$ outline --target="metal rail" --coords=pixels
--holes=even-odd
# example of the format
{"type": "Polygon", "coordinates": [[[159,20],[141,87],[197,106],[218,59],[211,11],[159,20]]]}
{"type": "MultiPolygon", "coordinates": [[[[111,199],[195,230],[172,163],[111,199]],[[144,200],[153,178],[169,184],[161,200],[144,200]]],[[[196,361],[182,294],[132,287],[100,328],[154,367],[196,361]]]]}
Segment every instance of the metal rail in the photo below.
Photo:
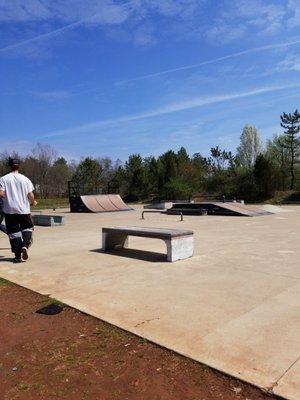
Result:
{"type": "Polygon", "coordinates": [[[181,221],[185,220],[183,218],[183,214],[182,212],[178,212],[174,213],[172,211],[172,214],[168,214],[160,211],[147,210],[142,212],[142,217],[143,221],[145,219],[144,214],[147,213],[157,213],[169,215],[180,215],[181,217],[180,221],[181,221]]]}

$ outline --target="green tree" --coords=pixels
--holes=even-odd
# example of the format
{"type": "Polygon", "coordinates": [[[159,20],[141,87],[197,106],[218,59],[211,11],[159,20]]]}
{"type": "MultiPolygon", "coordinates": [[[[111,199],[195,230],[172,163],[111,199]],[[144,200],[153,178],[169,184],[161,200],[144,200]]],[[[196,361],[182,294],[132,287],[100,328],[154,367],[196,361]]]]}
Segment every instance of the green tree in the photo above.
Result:
{"type": "Polygon", "coordinates": [[[155,157],[151,156],[144,159],[145,177],[145,189],[147,193],[147,198],[150,194],[151,197],[155,197],[158,195],[159,179],[158,163],[155,157]]]}
{"type": "Polygon", "coordinates": [[[160,156],[159,159],[162,165],[161,164],[163,175],[164,183],[165,183],[178,176],[177,156],[174,151],[170,150],[160,156]]]}
{"type": "Polygon", "coordinates": [[[255,163],[253,172],[255,184],[257,185],[258,190],[258,194],[260,198],[266,198],[271,197],[274,192],[275,187],[274,176],[274,168],[270,160],[264,155],[260,154],[257,158],[255,163]]]}
{"type": "Polygon", "coordinates": [[[181,147],[177,154],[177,159],[178,167],[180,168],[181,165],[185,165],[190,162],[190,158],[185,148],[183,147],[181,147]]]}
{"type": "Polygon", "coordinates": [[[286,180],[289,175],[290,155],[289,151],[285,143],[285,135],[275,135],[272,139],[268,140],[267,143],[266,155],[271,162],[275,171],[278,175],[278,183],[277,188],[281,190],[286,190],[286,180]]]}
{"type": "Polygon", "coordinates": [[[59,197],[66,196],[68,191],[68,182],[71,178],[72,174],[67,162],[64,157],[59,157],[54,163],[50,170],[49,177],[49,183],[51,186],[51,196],[55,197],[59,197]]]}
{"type": "Polygon", "coordinates": [[[173,199],[178,200],[183,199],[181,200],[186,200],[190,199],[193,194],[194,194],[195,188],[192,187],[190,183],[178,177],[174,178],[171,178],[170,181],[165,184],[164,189],[164,198],[167,200],[171,200],[173,199]]]}
{"type": "Polygon", "coordinates": [[[113,189],[115,193],[116,192],[120,193],[122,196],[126,196],[128,192],[128,187],[126,179],[126,174],[125,169],[123,165],[115,165],[114,172],[111,182],[110,186],[111,186],[110,190],[113,189]]]}
{"type": "Polygon", "coordinates": [[[210,163],[218,172],[227,168],[229,164],[233,162],[233,157],[231,152],[227,152],[226,150],[221,150],[218,145],[217,147],[211,148],[211,152],[210,163]]]}
{"type": "Polygon", "coordinates": [[[236,175],[234,184],[234,188],[235,192],[234,197],[241,199],[243,199],[246,201],[254,201],[257,197],[257,187],[253,174],[253,170],[248,168],[240,167],[238,167],[236,171],[236,175]]]}
{"type": "Polygon", "coordinates": [[[80,194],[94,194],[100,192],[102,182],[101,181],[102,170],[99,164],[98,160],[94,159],[90,157],[87,157],[81,161],[78,166],[71,180],[78,186],[80,194]]]}
{"type": "Polygon", "coordinates": [[[281,126],[286,130],[284,131],[285,137],[285,147],[289,150],[290,156],[290,174],[291,178],[290,185],[290,190],[294,190],[295,176],[295,164],[300,152],[300,140],[298,136],[300,129],[300,114],[296,108],[294,113],[284,113],[280,116],[281,120],[281,126]]]}
{"type": "Polygon", "coordinates": [[[130,155],[128,160],[125,164],[125,175],[127,182],[127,199],[130,201],[135,201],[143,199],[146,194],[145,185],[146,181],[145,176],[145,170],[142,157],[138,154],[130,155]]]}

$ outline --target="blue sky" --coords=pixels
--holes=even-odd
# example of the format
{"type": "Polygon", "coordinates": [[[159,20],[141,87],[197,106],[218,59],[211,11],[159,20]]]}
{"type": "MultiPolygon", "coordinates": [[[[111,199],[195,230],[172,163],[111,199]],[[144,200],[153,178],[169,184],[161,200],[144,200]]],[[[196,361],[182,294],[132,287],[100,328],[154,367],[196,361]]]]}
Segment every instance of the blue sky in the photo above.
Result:
{"type": "Polygon", "coordinates": [[[129,154],[156,155],[171,148],[176,150],[184,145],[190,153],[200,152],[207,155],[212,146],[218,145],[229,150],[235,150],[243,127],[246,123],[255,124],[264,140],[280,132],[279,115],[284,111],[292,111],[300,105],[300,0],[65,0],[0,0],[0,111],[1,151],[28,153],[37,142],[49,144],[69,159],[78,159],[82,156],[108,156],[125,160],[129,154]]]}

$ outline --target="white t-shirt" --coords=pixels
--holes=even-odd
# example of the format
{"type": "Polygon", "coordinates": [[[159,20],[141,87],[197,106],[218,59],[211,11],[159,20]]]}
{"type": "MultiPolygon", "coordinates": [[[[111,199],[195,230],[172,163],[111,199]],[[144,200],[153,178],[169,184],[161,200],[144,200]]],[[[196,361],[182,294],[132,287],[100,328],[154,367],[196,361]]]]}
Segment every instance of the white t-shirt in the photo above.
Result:
{"type": "Polygon", "coordinates": [[[30,214],[30,205],[28,197],[28,194],[34,190],[34,187],[32,183],[28,178],[21,174],[12,172],[0,178],[0,190],[5,190],[5,196],[3,199],[3,212],[7,214],[30,214]]]}

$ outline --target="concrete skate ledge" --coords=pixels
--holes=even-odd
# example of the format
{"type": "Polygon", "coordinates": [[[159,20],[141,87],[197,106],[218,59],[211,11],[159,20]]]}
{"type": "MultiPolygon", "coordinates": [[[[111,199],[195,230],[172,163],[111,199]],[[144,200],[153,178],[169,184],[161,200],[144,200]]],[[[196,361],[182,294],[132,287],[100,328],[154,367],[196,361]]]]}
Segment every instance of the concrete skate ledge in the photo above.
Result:
{"type": "Polygon", "coordinates": [[[51,226],[64,225],[64,218],[63,216],[51,215],[45,215],[39,214],[41,215],[32,215],[32,217],[34,225],[43,226],[51,226]]]}
{"type": "Polygon", "coordinates": [[[167,251],[167,261],[172,262],[179,260],[188,258],[193,256],[194,248],[194,242],[193,231],[172,229],[136,227],[102,227],[102,251],[108,251],[117,248],[121,248],[128,247],[128,236],[146,237],[148,238],[161,239],[166,243],[167,251]]]}

